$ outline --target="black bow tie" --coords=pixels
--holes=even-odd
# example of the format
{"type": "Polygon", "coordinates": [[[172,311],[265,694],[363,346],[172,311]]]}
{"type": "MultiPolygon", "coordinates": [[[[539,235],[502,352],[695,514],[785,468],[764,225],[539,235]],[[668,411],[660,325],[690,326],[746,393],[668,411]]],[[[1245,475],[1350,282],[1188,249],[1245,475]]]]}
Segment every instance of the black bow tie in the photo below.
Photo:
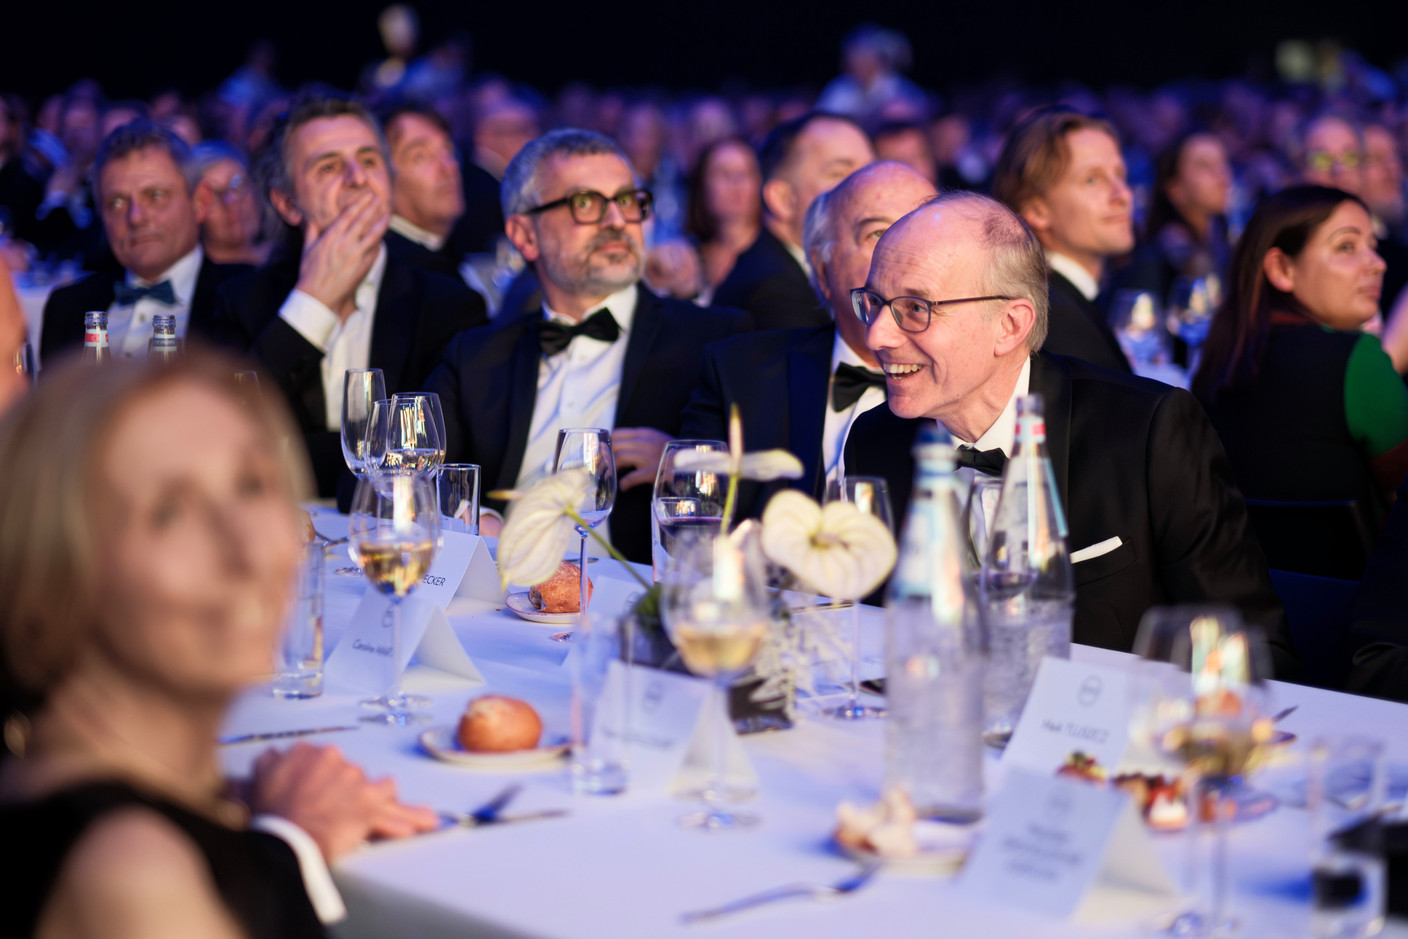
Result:
{"type": "Polygon", "coordinates": [[[147,287],[129,285],[124,282],[118,282],[114,284],[114,292],[115,302],[119,305],[133,305],[144,297],[150,297],[155,300],[168,304],[175,304],[176,300],[173,288],[169,280],[165,280],[159,283],[147,287]]]}
{"type": "Polygon", "coordinates": [[[853,406],[861,397],[868,387],[878,387],[884,390],[886,381],[883,374],[843,363],[838,365],[832,384],[831,402],[833,410],[838,412],[853,406]]]}
{"type": "Polygon", "coordinates": [[[608,309],[604,308],[596,311],[576,325],[568,326],[554,320],[546,319],[540,320],[537,325],[540,347],[544,355],[552,356],[567,348],[573,338],[579,335],[583,335],[609,343],[619,338],[620,328],[608,309]]]}
{"type": "Polygon", "coordinates": [[[957,448],[955,462],[957,467],[967,467],[990,476],[1001,476],[1008,460],[1007,455],[999,448],[979,451],[972,447],[962,445],[957,448]]]}

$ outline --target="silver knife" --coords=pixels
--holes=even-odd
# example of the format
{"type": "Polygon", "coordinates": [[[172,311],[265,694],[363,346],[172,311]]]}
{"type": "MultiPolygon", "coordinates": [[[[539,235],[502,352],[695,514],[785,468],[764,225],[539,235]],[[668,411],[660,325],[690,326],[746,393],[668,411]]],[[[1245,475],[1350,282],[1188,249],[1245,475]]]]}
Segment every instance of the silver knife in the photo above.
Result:
{"type": "Polygon", "coordinates": [[[359,726],[351,725],[304,729],[237,735],[219,738],[218,743],[223,745],[291,738],[332,732],[358,730],[359,726]]]}
{"type": "Polygon", "coordinates": [[[486,818],[471,814],[443,811],[439,813],[441,818],[451,826],[474,828],[567,816],[568,810],[558,809],[510,815],[498,815],[486,818]]]}

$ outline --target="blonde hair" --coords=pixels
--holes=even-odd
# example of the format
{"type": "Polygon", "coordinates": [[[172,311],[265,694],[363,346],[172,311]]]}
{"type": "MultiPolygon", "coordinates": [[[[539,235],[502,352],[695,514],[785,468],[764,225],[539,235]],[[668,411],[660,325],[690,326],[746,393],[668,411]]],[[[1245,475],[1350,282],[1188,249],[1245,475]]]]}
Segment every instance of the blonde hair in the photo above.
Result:
{"type": "Polygon", "coordinates": [[[241,404],[263,438],[279,457],[291,497],[308,493],[309,472],[290,419],[276,392],[247,398],[234,373],[243,366],[227,357],[193,347],[174,365],[116,363],[97,369],[71,359],[45,371],[44,380],[0,421],[0,573],[0,717],[10,711],[34,712],[66,673],[102,608],[98,572],[103,560],[92,522],[101,495],[99,469],[119,415],[149,394],[177,383],[200,384],[241,404]]]}

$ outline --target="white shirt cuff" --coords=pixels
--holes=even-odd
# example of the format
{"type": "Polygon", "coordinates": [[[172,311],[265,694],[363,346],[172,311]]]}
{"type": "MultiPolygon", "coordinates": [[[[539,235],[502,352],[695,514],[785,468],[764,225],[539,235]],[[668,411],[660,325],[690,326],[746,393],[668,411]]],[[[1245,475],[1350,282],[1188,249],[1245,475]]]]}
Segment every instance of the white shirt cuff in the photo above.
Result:
{"type": "Polygon", "coordinates": [[[297,858],[305,889],[318,918],[325,925],[341,921],[347,917],[346,907],[333,881],[322,852],[312,837],[295,823],[276,815],[260,814],[252,817],[250,827],[278,837],[287,843],[297,858]]]}
{"type": "Polygon", "coordinates": [[[284,302],[278,315],[312,345],[326,353],[332,336],[341,322],[333,311],[315,298],[299,290],[293,290],[284,302]]]}

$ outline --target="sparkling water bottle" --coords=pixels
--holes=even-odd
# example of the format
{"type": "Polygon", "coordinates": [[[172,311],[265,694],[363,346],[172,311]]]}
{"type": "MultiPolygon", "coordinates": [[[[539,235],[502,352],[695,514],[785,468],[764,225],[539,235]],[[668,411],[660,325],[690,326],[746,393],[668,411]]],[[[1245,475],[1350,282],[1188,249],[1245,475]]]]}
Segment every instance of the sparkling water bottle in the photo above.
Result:
{"type": "Polygon", "coordinates": [[[1043,402],[1039,393],[1017,399],[1016,440],[1013,454],[1006,466],[982,572],[979,579],[984,638],[988,653],[985,698],[984,737],[990,744],[1004,747],[1018,721],[1044,655],[1069,659],[1075,591],[1067,544],[1067,527],[1052,466],[1046,449],[1043,402]]]}
{"type": "Polygon", "coordinates": [[[105,364],[110,361],[110,355],[108,335],[108,314],[104,311],[86,312],[84,318],[84,342],[81,358],[84,363],[105,364]]]}
{"type": "Polygon", "coordinates": [[[960,515],[953,477],[954,451],[948,437],[936,428],[925,428],[916,440],[917,477],[901,538],[899,557],[887,600],[887,655],[886,786],[905,789],[921,816],[963,823],[979,819],[983,809],[983,653],[971,584],[972,580],[960,533],[960,515]]]}
{"type": "Polygon", "coordinates": [[[174,361],[180,352],[175,330],[175,316],[171,314],[156,314],[153,319],[153,334],[148,347],[148,359],[157,362],[168,363],[174,361]]]}

